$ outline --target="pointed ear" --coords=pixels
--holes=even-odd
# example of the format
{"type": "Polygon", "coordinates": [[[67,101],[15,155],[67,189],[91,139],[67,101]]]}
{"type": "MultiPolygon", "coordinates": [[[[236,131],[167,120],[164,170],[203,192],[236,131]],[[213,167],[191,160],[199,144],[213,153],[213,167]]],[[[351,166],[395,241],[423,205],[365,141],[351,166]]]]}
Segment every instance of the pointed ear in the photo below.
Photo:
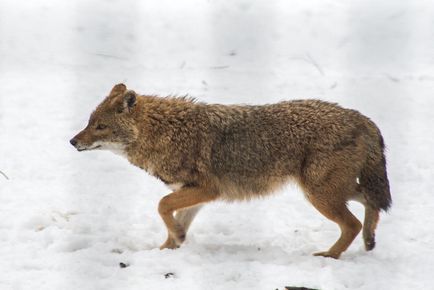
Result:
{"type": "Polygon", "coordinates": [[[113,96],[121,94],[123,94],[127,89],[126,85],[122,83],[115,85],[112,89],[109,95],[109,96],[113,96]]]}
{"type": "Polygon", "coordinates": [[[127,109],[128,109],[129,113],[130,111],[136,104],[136,93],[132,90],[130,90],[125,93],[123,101],[123,107],[127,109]]]}

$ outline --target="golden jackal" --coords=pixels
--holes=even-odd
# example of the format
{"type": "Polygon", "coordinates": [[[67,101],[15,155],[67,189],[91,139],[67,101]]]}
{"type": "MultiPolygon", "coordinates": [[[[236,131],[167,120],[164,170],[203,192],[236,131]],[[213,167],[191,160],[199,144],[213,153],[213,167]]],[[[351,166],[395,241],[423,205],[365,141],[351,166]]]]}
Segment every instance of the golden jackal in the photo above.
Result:
{"type": "Polygon", "coordinates": [[[159,204],[159,212],[168,230],[168,238],[160,248],[177,248],[184,242],[188,228],[202,204],[215,200],[245,200],[269,194],[292,179],[296,180],[313,206],[326,217],[338,224],[341,230],[341,236],[329,250],[314,255],[337,258],[347,249],[362,228],[361,222],[347,209],[347,201],[356,200],[365,206],[363,237],[366,250],[372,250],[375,245],[375,229],[378,223],[380,210],[386,210],[392,205],[386,170],[383,139],[378,128],[371,120],[354,110],[346,109],[334,104],[316,100],[299,100],[259,106],[206,104],[184,97],[165,97],[139,95],[122,84],[118,84],[92,114],[87,127],[69,142],[79,150],[107,149],[124,155],[130,162],[165,182],[174,192],[162,198],[159,204]]]}

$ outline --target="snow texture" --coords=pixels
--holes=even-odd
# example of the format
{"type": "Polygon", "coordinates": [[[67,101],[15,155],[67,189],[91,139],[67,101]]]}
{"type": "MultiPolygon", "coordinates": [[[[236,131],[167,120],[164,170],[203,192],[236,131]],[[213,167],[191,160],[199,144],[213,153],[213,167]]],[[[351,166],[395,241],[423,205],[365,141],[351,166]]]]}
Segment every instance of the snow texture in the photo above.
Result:
{"type": "MultiPolygon", "coordinates": [[[[434,67],[434,5],[432,1],[358,0],[269,1],[247,0],[225,1],[187,0],[183,1],[81,0],[68,1],[40,0],[28,1],[0,0],[0,168],[9,178],[0,177],[0,289],[259,289],[283,289],[285,285],[327,289],[428,289],[434,287],[434,185],[433,181],[434,67]],[[157,249],[167,235],[157,211],[158,200],[170,191],[162,183],[111,152],[76,152],[67,140],[85,126],[88,116],[114,85],[122,81],[138,92],[159,95],[188,94],[206,102],[260,104],[299,98],[319,98],[361,111],[378,123],[385,137],[393,204],[391,212],[382,215],[377,234],[377,248],[371,252],[365,252],[360,234],[340,260],[313,257],[311,253],[327,249],[339,236],[338,227],[315,211],[297,187],[289,186],[273,197],[246,203],[216,203],[206,206],[198,215],[183,247],[175,251],[157,249]]],[[[362,219],[363,207],[351,202],[351,209],[362,219]]]]}

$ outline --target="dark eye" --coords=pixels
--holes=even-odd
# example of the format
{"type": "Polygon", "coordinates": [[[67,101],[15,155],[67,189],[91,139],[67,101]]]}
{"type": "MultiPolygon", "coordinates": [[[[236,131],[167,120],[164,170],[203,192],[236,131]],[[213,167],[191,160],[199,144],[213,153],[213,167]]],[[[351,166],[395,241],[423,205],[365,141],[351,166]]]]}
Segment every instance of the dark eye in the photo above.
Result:
{"type": "Polygon", "coordinates": [[[103,124],[99,124],[98,126],[97,124],[96,130],[103,130],[107,128],[107,126],[103,124]]]}

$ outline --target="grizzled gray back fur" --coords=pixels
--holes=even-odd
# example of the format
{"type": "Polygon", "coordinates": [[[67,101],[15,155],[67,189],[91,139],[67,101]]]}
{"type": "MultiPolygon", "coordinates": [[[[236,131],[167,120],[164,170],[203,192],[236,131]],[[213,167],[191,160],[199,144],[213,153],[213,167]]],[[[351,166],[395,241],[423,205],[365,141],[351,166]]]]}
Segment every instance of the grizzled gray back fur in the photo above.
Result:
{"type": "Polygon", "coordinates": [[[269,193],[293,178],[302,184],[327,182],[328,174],[336,169],[345,175],[334,177],[349,185],[348,194],[350,198],[353,193],[351,187],[357,188],[356,179],[360,180],[360,190],[365,190],[367,202],[375,208],[387,209],[390,204],[390,196],[385,168],[384,149],[380,132],[372,121],[356,111],[342,108],[336,104],[315,100],[286,101],[275,104],[259,106],[225,105],[212,105],[196,103],[189,99],[148,97],[144,96],[141,117],[145,136],[154,139],[144,142],[138,141],[142,150],[136,151],[134,142],[126,148],[140,153],[142,158],[152,169],[152,173],[167,183],[180,183],[186,186],[204,183],[213,187],[216,193],[229,200],[244,199],[269,193]]]}

